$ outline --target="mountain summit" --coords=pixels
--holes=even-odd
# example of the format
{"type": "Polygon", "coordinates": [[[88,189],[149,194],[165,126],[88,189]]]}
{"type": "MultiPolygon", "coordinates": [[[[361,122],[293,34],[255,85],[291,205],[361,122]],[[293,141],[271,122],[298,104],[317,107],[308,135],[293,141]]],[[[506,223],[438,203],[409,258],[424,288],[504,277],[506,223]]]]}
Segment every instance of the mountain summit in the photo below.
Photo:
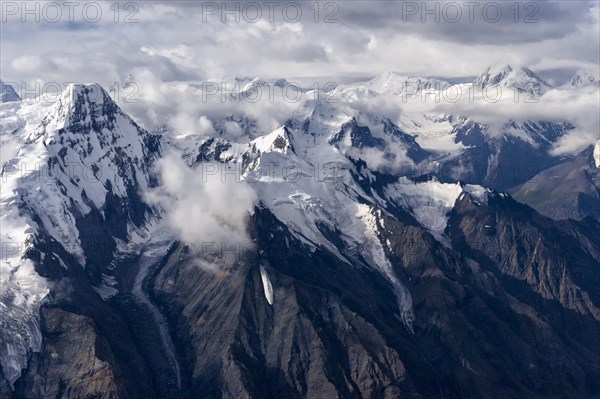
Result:
{"type": "Polygon", "coordinates": [[[521,92],[527,92],[533,95],[541,95],[550,88],[550,85],[530,69],[525,67],[514,67],[508,64],[494,64],[479,75],[473,83],[473,85],[482,89],[489,87],[509,88],[521,92]]]}
{"type": "Polygon", "coordinates": [[[450,85],[448,82],[436,79],[416,76],[407,76],[398,74],[394,72],[387,72],[376,77],[365,83],[366,87],[379,93],[384,94],[400,95],[405,94],[415,94],[424,90],[441,90],[446,88],[450,85]]]}
{"type": "Polygon", "coordinates": [[[574,87],[585,87],[594,85],[599,86],[600,82],[597,73],[592,73],[585,71],[580,71],[575,74],[567,84],[568,85],[574,87]]]}

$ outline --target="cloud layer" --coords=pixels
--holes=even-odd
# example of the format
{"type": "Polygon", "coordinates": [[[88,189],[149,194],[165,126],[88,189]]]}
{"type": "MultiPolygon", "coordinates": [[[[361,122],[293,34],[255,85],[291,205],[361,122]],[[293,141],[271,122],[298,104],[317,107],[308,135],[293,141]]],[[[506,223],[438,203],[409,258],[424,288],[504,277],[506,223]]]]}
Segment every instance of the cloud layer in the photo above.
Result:
{"type": "Polygon", "coordinates": [[[248,249],[251,242],[246,230],[248,218],[252,211],[257,198],[255,193],[244,181],[237,181],[231,176],[223,176],[218,173],[206,173],[190,168],[177,153],[170,153],[160,160],[157,167],[161,180],[160,186],[145,193],[145,197],[148,203],[160,207],[166,214],[165,219],[181,241],[186,243],[208,263],[219,264],[213,258],[223,251],[233,253],[234,259],[248,249]]]}
{"type": "Polygon", "coordinates": [[[598,65],[598,3],[585,1],[569,2],[523,1],[518,3],[485,1],[469,2],[357,1],[308,3],[282,1],[269,13],[268,2],[256,2],[262,15],[253,23],[255,13],[238,2],[166,2],[146,1],[121,4],[117,14],[113,3],[87,2],[101,5],[101,18],[94,23],[94,6],[84,11],[84,2],[73,10],[73,23],[69,18],[68,10],[63,7],[62,18],[51,24],[49,10],[45,11],[42,2],[37,15],[26,14],[19,3],[14,15],[4,12],[2,58],[3,78],[8,81],[97,81],[104,84],[120,81],[128,73],[139,74],[147,69],[162,82],[172,82],[222,78],[228,76],[292,77],[374,75],[390,70],[422,75],[473,76],[494,61],[526,64],[537,70],[598,65]],[[301,18],[296,22],[292,14],[301,4],[301,18]],[[209,4],[217,4],[217,10],[206,10],[209,4]]]}
{"type": "MultiPolygon", "coordinates": [[[[26,11],[22,2],[3,2],[2,17],[1,76],[4,81],[17,83],[21,89],[34,91],[28,96],[39,94],[50,81],[63,85],[69,82],[97,82],[118,92],[118,103],[145,127],[151,130],[163,126],[182,134],[212,134],[218,127],[214,123],[230,114],[245,114],[258,121],[256,129],[264,133],[284,123],[298,103],[265,101],[222,104],[218,96],[205,100],[201,93],[202,83],[231,81],[235,77],[286,78],[310,86],[319,83],[369,77],[389,71],[415,75],[461,79],[476,75],[495,62],[527,65],[556,83],[580,69],[598,70],[600,63],[600,8],[595,1],[561,2],[545,1],[502,2],[485,0],[472,2],[454,1],[425,2],[411,1],[278,2],[274,7],[268,2],[246,2],[142,1],[117,3],[85,1],[70,10],[61,2],[33,2],[26,11]],[[62,4],[60,19],[49,4],[62,4]],[[126,89],[122,85],[126,79],[134,82],[126,89]]],[[[233,121],[219,126],[233,136],[244,128],[233,121]]],[[[381,103],[377,108],[395,112],[381,103]]]]}

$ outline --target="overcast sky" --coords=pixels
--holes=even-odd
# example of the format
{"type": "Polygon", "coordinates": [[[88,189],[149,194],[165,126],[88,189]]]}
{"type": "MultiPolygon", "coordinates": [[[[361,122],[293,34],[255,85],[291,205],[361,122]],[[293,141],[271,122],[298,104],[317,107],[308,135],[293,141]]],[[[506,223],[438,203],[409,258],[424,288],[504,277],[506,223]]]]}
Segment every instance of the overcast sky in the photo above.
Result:
{"type": "Polygon", "coordinates": [[[281,2],[257,2],[250,6],[245,3],[231,3],[223,8],[223,2],[122,2],[118,15],[112,2],[75,2],[70,14],[65,2],[57,1],[63,6],[60,17],[53,5],[31,1],[26,11],[21,2],[2,1],[2,79],[7,80],[55,80],[110,81],[146,68],[165,81],[216,78],[224,76],[305,77],[322,76],[366,76],[392,71],[422,75],[450,77],[475,75],[494,61],[525,64],[535,70],[597,68],[599,61],[599,10],[597,2],[577,1],[525,1],[515,7],[514,2],[467,1],[433,2],[369,1],[317,2],[318,8],[311,2],[281,2]],[[298,4],[302,4],[302,17],[296,17],[298,4]],[[96,18],[98,3],[103,14],[96,18]]]}
{"type": "Polygon", "coordinates": [[[2,16],[0,77],[6,82],[16,82],[30,88],[34,82],[97,82],[108,88],[113,82],[122,82],[130,73],[140,86],[139,99],[162,101],[160,85],[178,83],[180,88],[189,83],[234,76],[247,77],[329,80],[339,82],[372,76],[389,71],[415,75],[462,79],[477,75],[489,65],[496,62],[526,65],[554,83],[561,83],[578,70],[599,70],[600,46],[599,3],[586,1],[525,1],[521,2],[463,1],[435,2],[390,1],[252,2],[237,3],[180,1],[121,2],[117,10],[113,2],[27,2],[27,10],[23,8],[24,2],[2,1],[2,16]]]}

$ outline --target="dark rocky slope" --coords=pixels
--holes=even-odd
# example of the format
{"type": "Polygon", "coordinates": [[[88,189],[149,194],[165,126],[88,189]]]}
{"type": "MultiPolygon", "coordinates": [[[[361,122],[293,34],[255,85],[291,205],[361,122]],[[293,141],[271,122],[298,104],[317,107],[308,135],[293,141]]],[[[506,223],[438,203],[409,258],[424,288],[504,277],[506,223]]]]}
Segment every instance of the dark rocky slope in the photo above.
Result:
{"type": "Polygon", "coordinates": [[[569,219],[581,220],[587,216],[593,217],[600,220],[600,168],[596,166],[593,156],[594,147],[590,146],[575,158],[564,162],[560,164],[542,171],[523,184],[514,195],[515,199],[531,206],[541,213],[556,220],[569,219]]]}
{"type": "MultiPolygon", "coordinates": [[[[217,271],[203,270],[184,246],[178,246],[156,277],[154,292],[173,324],[173,332],[183,347],[189,348],[184,363],[189,373],[191,397],[303,398],[309,397],[374,398],[423,397],[488,397],[577,398],[598,396],[598,333],[600,325],[586,304],[585,295],[597,304],[598,263],[596,247],[590,249],[593,255],[581,257],[590,270],[585,281],[575,281],[567,288],[581,296],[540,298],[539,286],[514,284],[475,251],[462,253],[447,249],[419,227],[405,224],[393,218],[386,218],[384,236],[391,241],[389,256],[398,275],[411,291],[416,317],[412,335],[400,320],[392,288],[380,275],[358,265],[350,266],[323,250],[312,252],[302,247],[267,210],[260,210],[252,220],[252,231],[261,252],[245,254],[234,266],[217,271]],[[270,306],[264,296],[259,270],[260,264],[268,270],[274,285],[274,304],[270,306]]],[[[563,227],[544,218],[549,231],[563,227]]],[[[547,245],[558,245],[557,237],[549,233],[547,245]]],[[[581,233],[581,226],[574,224],[566,234],[581,233]]],[[[534,257],[533,248],[523,248],[524,253],[534,257]]],[[[580,266],[568,264],[570,271],[575,274],[580,266]]]]}

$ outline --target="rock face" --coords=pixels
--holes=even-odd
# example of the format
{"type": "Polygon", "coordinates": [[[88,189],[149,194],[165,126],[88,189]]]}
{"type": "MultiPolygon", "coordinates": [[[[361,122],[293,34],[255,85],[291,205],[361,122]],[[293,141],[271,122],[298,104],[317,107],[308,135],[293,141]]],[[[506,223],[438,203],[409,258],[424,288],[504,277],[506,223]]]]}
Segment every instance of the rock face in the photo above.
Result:
{"type": "MultiPolygon", "coordinates": [[[[157,275],[153,290],[174,325],[173,331],[181,345],[189,348],[183,363],[189,374],[191,397],[346,397],[456,397],[462,395],[481,397],[587,397],[600,389],[595,377],[600,370],[594,362],[600,349],[594,335],[600,326],[597,308],[600,297],[597,292],[599,247],[589,236],[584,243],[595,256],[550,253],[564,239],[555,232],[563,226],[541,216],[536,223],[524,222],[519,231],[535,228],[545,244],[516,250],[515,236],[502,232],[520,220],[519,213],[495,224],[496,235],[466,239],[473,246],[460,252],[447,248],[418,226],[391,216],[381,218],[381,239],[389,243],[385,249],[398,277],[409,287],[415,309],[414,333],[408,331],[396,309],[393,287],[381,275],[355,265],[348,265],[326,250],[309,251],[267,210],[258,210],[250,224],[259,251],[241,258],[234,266],[215,271],[202,270],[182,244],[177,247],[157,275]],[[267,271],[274,289],[272,306],[263,294],[260,265],[267,271]],[[535,260],[524,270],[513,271],[521,257],[535,260]],[[515,257],[515,264],[507,268],[505,260],[515,257]],[[489,247],[488,258],[478,254],[489,247]],[[573,255],[569,264],[563,262],[573,255]]],[[[475,228],[488,229],[473,212],[490,217],[487,206],[477,206],[465,194],[450,220],[450,233],[457,248],[463,245],[458,237],[475,228]],[[460,219],[469,213],[469,227],[462,227],[460,219]]],[[[582,235],[583,226],[573,223],[567,234],[582,235]]],[[[510,211],[534,212],[509,200],[510,211]]]]}
{"type": "Polygon", "coordinates": [[[590,147],[574,158],[540,172],[520,187],[514,196],[517,200],[533,207],[539,212],[554,219],[575,219],[580,220],[588,216],[600,219],[600,161],[596,161],[594,150],[600,148],[597,144],[595,147],[590,147]]]}
{"type": "Polygon", "coordinates": [[[409,337],[400,319],[393,315],[395,306],[394,295],[384,279],[371,272],[352,271],[351,266],[342,264],[331,255],[320,251],[309,257],[300,246],[285,247],[285,240],[294,238],[286,234],[286,229],[266,210],[255,216],[257,240],[268,239],[268,232],[276,232],[277,242],[269,241],[273,253],[261,255],[257,253],[241,260],[231,268],[215,272],[199,270],[192,258],[186,257],[181,246],[176,250],[158,275],[155,284],[155,294],[172,316],[180,342],[194,348],[184,360],[190,373],[190,389],[193,398],[201,394],[205,397],[338,397],[378,396],[393,398],[412,389],[398,351],[386,344],[386,337],[366,320],[353,296],[353,291],[387,288],[382,298],[373,298],[368,307],[377,305],[390,312],[389,328],[396,328],[400,336],[409,337]],[[259,265],[263,265],[274,286],[273,305],[264,296],[259,265]],[[275,248],[287,251],[284,255],[275,248]],[[324,274],[330,279],[323,281],[324,274]]]}
{"type": "Polygon", "coordinates": [[[17,385],[15,390],[18,397],[29,398],[51,398],[55,397],[72,398],[87,398],[91,397],[114,398],[119,397],[115,372],[111,364],[115,364],[114,356],[108,343],[98,332],[94,322],[87,317],[66,312],[56,308],[42,309],[42,332],[45,337],[43,351],[33,357],[27,371],[17,385]]]}
{"type": "Polygon", "coordinates": [[[457,204],[449,221],[451,232],[455,245],[483,264],[494,268],[504,276],[527,284],[540,300],[549,300],[558,302],[566,309],[592,319],[600,320],[600,291],[594,282],[600,280],[600,270],[592,265],[597,264],[600,245],[593,237],[598,231],[598,223],[577,224],[572,221],[561,223],[552,222],[506,196],[497,196],[490,200],[489,209],[483,210],[472,202],[464,200],[457,204]]]}
{"type": "Polygon", "coordinates": [[[490,137],[486,127],[472,121],[464,120],[454,126],[456,141],[467,147],[462,154],[445,162],[438,176],[442,181],[461,181],[474,184],[478,184],[499,190],[507,190],[520,185],[531,179],[538,173],[558,164],[562,161],[561,157],[550,155],[552,143],[569,132],[574,127],[567,123],[543,122],[530,122],[524,123],[508,122],[503,128],[504,133],[496,137],[490,137]],[[514,135],[510,131],[519,133],[514,135]]]}

